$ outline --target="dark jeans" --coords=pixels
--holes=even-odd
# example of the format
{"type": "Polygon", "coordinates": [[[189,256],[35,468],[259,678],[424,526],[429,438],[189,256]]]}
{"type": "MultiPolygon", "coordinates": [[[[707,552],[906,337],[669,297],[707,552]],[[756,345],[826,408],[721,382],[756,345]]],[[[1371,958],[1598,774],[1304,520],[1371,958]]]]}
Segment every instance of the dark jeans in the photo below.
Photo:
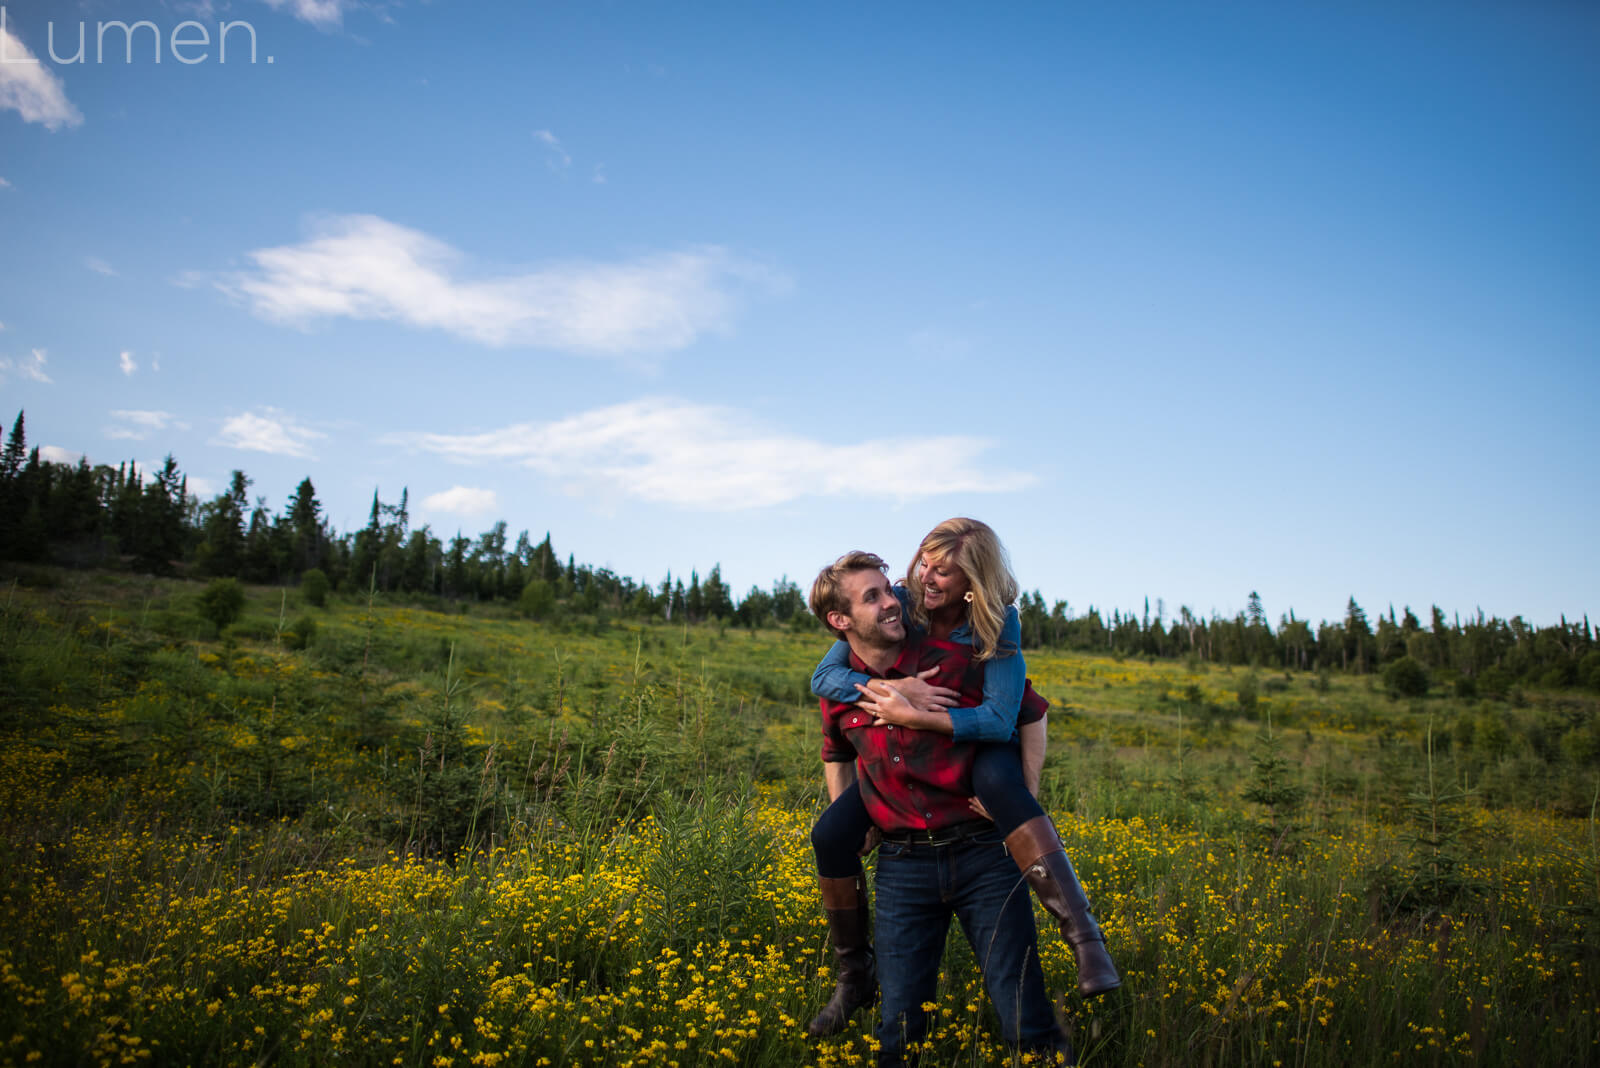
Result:
{"type": "Polygon", "coordinates": [[[878,851],[875,886],[875,939],[881,1004],[879,1065],[901,1065],[906,1045],[919,1040],[927,1032],[928,1018],[922,1004],[936,1001],[938,973],[951,917],[958,919],[980,965],[989,997],[998,1014],[1005,1041],[1026,1050],[1067,1049],[1046,995],[1037,950],[1031,895],[995,830],[955,844],[929,847],[885,842],[878,851]]]}
{"type": "MultiPolygon", "coordinates": [[[[972,776],[974,793],[987,808],[1002,836],[1044,812],[1024,786],[1018,742],[979,745],[976,749],[972,776]]],[[[859,784],[853,784],[826,809],[813,828],[811,839],[816,852],[819,874],[827,878],[852,877],[862,872],[859,855],[872,824],[860,797],[859,784]]]]}

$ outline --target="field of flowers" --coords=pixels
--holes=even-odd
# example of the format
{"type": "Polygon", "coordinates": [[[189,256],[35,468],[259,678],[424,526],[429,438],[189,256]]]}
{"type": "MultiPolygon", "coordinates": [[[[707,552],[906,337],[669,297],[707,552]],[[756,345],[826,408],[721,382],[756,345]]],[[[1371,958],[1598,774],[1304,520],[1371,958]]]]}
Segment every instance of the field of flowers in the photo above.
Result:
{"type": "MultiPolygon", "coordinates": [[[[813,711],[798,692],[820,635],[658,626],[553,630],[508,617],[369,604],[334,605],[309,649],[289,650],[271,626],[283,607],[263,590],[242,626],[214,642],[182,635],[183,584],[135,587],[77,579],[43,589],[13,588],[0,623],[0,1064],[836,1065],[872,1063],[869,1013],[835,1041],[807,1042],[802,1025],[831,989],[830,961],[806,838],[819,798],[813,711]]],[[[1569,813],[1561,799],[1597,788],[1596,768],[1562,757],[1525,804],[1492,804],[1460,779],[1515,784],[1539,748],[1517,741],[1567,705],[1496,709],[1391,703],[1358,680],[1297,680],[1244,709],[1238,674],[1057,655],[1029,665],[1055,710],[1046,797],[1126,975],[1122,992],[1087,1004],[1074,994],[1071,954],[1053,934],[1041,939],[1042,963],[1085,1065],[1579,1064],[1600,1061],[1600,849],[1593,812],[1569,813]],[[1482,743],[1489,714],[1512,729],[1512,742],[1482,743]]],[[[1004,1064],[969,950],[952,937],[927,1064],[1004,1064]]]]}

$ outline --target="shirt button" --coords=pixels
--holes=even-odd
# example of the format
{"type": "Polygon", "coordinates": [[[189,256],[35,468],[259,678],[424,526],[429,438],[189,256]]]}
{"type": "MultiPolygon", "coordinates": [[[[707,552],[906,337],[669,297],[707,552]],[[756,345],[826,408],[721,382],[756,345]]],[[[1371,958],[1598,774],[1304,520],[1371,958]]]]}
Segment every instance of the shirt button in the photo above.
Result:
{"type": "Polygon", "coordinates": [[[933,814],[930,812],[926,812],[924,817],[931,820],[933,818],[933,814]]]}
{"type": "Polygon", "coordinates": [[[898,763],[901,761],[901,757],[897,755],[893,757],[893,762],[898,763]]]}
{"type": "Polygon", "coordinates": [[[893,726],[892,724],[887,726],[887,729],[892,730],[894,729],[894,724],[893,726]]]}
{"type": "Polygon", "coordinates": [[[852,717],[851,724],[855,724],[859,722],[859,717],[852,717]]]}

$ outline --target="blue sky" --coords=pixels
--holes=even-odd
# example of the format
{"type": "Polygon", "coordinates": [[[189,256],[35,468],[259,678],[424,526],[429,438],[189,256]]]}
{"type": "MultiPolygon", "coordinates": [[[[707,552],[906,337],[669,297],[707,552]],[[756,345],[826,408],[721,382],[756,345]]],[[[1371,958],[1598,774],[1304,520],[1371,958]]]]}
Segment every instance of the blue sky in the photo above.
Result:
{"type": "Polygon", "coordinates": [[[927,527],[953,514],[987,519],[1007,542],[1023,586],[1072,605],[1233,613],[1258,589],[1271,617],[1334,618],[1352,595],[1371,613],[1407,605],[1553,621],[1600,609],[1593,426],[1600,375],[1600,7],[1580,3],[976,5],[519,3],[296,0],[38,3],[0,3],[0,407],[54,457],[155,464],[169,451],[206,495],[242,468],[275,511],[307,474],[341,532],[363,523],[375,487],[444,537],[505,521],[589,562],[646,580],[719,563],[734,589],[809,575],[846,548],[879,550],[899,569],[927,527]],[[114,20],[136,22],[133,62],[114,20]]]}

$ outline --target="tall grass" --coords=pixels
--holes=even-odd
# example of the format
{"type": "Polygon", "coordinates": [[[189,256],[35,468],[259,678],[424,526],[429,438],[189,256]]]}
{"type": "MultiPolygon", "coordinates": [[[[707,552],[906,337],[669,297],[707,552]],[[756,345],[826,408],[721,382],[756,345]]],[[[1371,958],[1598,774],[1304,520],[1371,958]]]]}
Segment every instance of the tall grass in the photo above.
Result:
{"type": "MultiPolygon", "coordinates": [[[[807,1043],[800,1029],[833,984],[806,834],[820,802],[815,709],[802,693],[817,642],[794,634],[659,626],[550,628],[478,611],[465,616],[365,598],[316,609],[278,591],[253,591],[244,618],[212,637],[189,626],[198,587],[58,575],[49,588],[10,587],[0,621],[0,1064],[272,1063],[297,1064],[868,1064],[870,1013],[835,1041],[807,1043]],[[291,649],[282,622],[304,609],[316,617],[306,649],[291,649]]],[[[1397,702],[1359,678],[1270,675],[1034,654],[1029,669],[1054,707],[1044,793],[1127,979],[1120,993],[1088,1004],[1075,997],[1071,951],[1041,922],[1041,959],[1086,1065],[1568,1064],[1595,1060],[1600,1039],[1600,773],[1584,741],[1597,709],[1568,695],[1525,693],[1522,705],[1441,697],[1397,702]]],[[[954,938],[944,968],[929,1064],[1006,1064],[969,952],[954,938]]]]}

